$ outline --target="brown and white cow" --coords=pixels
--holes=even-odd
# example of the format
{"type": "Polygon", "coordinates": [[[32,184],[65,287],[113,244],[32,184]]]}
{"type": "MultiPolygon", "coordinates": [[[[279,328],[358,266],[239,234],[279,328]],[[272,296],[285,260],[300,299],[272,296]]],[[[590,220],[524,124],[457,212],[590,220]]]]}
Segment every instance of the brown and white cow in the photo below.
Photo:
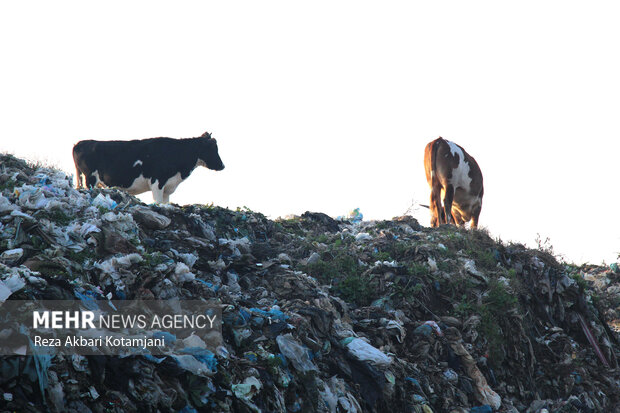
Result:
{"type": "Polygon", "coordinates": [[[479,216],[481,211],[483,192],[483,177],[480,169],[475,159],[471,156],[460,146],[440,137],[426,145],[424,159],[426,178],[431,190],[430,202],[431,226],[436,227],[445,223],[455,223],[460,227],[471,220],[471,228],[477,228],[479,216]]]}

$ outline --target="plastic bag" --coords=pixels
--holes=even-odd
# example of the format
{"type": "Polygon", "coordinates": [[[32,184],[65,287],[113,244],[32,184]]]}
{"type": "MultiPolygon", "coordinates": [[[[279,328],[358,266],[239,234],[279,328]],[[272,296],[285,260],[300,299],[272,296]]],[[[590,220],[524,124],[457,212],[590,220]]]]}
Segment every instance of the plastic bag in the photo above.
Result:
{"type": "Polygon", "coordinates": [[[301,372],[306,372],[312,370],[319,370],[310,359],[309,354],[309,350],[302,345],[289,333],[285,335],[279,335],[276,339],[278,345],[281,352],[293,365],[295,369],[301,372]]]}
{"type": "Polygon", "coordinates": [[[381,351],[360,338],[355,338],[351,337],[343,340],[342,343],[354,357],[361,361],[368,361],[377,365],[384,366],[391,365],[392,359],[381,351]]]}

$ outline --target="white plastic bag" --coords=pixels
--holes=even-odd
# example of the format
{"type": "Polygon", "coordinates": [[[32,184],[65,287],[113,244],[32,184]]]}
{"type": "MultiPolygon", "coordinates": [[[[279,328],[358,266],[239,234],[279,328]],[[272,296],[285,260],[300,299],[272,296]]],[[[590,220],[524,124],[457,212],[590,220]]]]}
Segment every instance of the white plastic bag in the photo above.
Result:
{"type": "Polygon", "coordinates": [[[392,359],[381,351],[360,338],[350,338],[343,340],[343,342],[350,353],[356,358],[361,361],[368,361],[380,366],[386,366],[392,363],[392,359]]]}

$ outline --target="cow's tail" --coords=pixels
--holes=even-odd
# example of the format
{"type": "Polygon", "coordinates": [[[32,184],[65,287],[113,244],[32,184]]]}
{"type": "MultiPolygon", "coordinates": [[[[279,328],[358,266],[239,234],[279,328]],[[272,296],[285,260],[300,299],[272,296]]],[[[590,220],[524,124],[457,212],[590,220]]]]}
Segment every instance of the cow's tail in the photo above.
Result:
{"type": "Polygon", "coordinates": [[[432,180],[437,179],[436,172],[436,162],[437,152],[440,145],[440,140],[444,139],[440,137],[434,141],[433,142],[431,149],[431,174],[432,180]]]}
{"type": "Polygon", "coordinates": [[[445,213],[442,207],[442,201],[441,203],[440,193],[434,192],[437,187],[440,186],[439,182],[439,178],[437,174],[437,167],[436,165],[437,153],[441,143],[443,142],[443,138],[439,137],[438,139],[434,140],[432,144],[430,157],[431,171],[431,184],[433,189],[431,191],[432,196],[431,203],[433,203],[437,214],[437,219],[439,224],[446,223],[445,217],[445,213]]]}

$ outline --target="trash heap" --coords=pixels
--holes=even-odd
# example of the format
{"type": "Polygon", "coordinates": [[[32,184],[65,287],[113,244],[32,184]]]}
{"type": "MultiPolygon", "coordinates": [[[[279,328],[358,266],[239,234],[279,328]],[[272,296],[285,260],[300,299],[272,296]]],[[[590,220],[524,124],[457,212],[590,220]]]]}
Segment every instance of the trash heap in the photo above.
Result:
{"type": "Polygon", "coordinates": [[[337,221],[324,214],[307,212],[301,216],[273,221],[246,208],[235,211],[213,206],[148,206],[119,190],[75,190],[66,174],[53,169],[35,168],[9,155],[0,155],[0,304],[7,300],[203,299],[218,303],[223,310],[223,344],[212,354],[197,335],[187,347],[204,349],[193,354],[196,363],[182,363],[175,357],[113,356],[13,356],[0,358],[0,408],[13,411],[91,412],[229,412],[585,412],[620,411],[620,387],[618,318],[619,304],[618,267],[570,266],[544,252],[493,240],[485,231],[469,231],[447,226],[436,229],[423,228],[411,216],[385,221],[362,221],[360,212],[337,221]],[[596,282],[593,276],[602,274],[606,281],[596,282]]]}

